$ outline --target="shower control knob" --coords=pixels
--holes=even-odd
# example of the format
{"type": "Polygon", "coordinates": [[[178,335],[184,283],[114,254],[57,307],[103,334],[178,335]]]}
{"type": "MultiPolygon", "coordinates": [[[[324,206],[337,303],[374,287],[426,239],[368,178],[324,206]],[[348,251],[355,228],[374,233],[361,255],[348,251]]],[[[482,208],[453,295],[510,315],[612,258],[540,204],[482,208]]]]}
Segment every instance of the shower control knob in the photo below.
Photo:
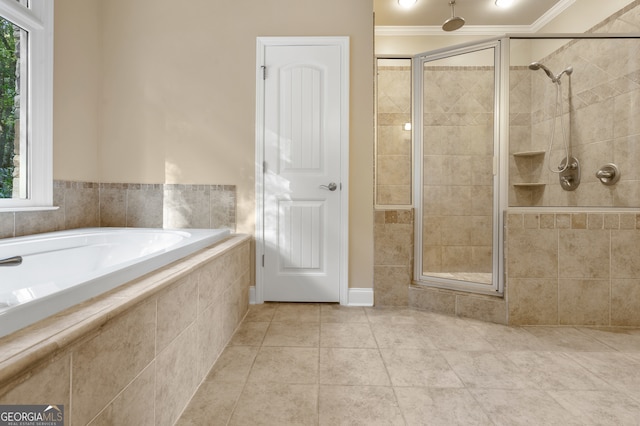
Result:
{"type": "Polygon", "coordinates": [[[604,165],[597,171],[595,175],[601,182],[603,184],[607,186],[613,185],[619,181],[621,174],[617,166],[613,163],[609,163],[604,165]]]}
{"type": "Polygon", "coordinates": [[[564,162],[558,166],[558,170],[561,171],[568,170],[566,169],[573,170],[577,169],[578,165],[578,163],[574,161],[567,166],[566,167],[564,162]]]}
{"type": "Polygon", "coordinates": [[[568,191],[575,191],[580,184],[581,176],[580,169],[580,165],[578,159],[572,156],[567,157],[569,158],[565,157],[561,162],[559,168],[559,183],[563,190],[568,191]]]}

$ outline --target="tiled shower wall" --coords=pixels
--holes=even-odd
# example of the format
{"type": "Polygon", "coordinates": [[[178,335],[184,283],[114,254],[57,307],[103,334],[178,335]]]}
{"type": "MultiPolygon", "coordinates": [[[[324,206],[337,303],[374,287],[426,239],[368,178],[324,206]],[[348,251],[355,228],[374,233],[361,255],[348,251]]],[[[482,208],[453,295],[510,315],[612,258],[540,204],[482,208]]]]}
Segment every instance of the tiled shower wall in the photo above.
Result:
{"type": "MultiPolygon", "coordinates": [[[[541,60],[557,73],[571,65],[575,68],[570,82],[563,76],[564,120],[569,132],[571,151],[581,162],[582,179],[579,187],[570,193],[561,189],[556,175],[547,171],[546,156],[511,158],[510,182],[542,182],[545,187],[510,189],[510,206],[548,206],[544,213],[510,210],[507,214],[507,230],[505,239],[506,291],[510,324],[523,324],[640,326],[640,224],[637,211],[581,211],[581,207],[640,207],[640,40],[574,40],[541,60]],[[621,180],[613,186],[605,186],[594,176],[599,167],[608,162],[617,163],[622,173],[621,180]],[[554,211],[553,207],[574,207],[571,212],[554,211]],[[566,95],[571,88],[570,102],[566,95]]],[[[543,73],[520,68],[511,70],[510,153],[532,150],[544,150],[549,142],[555,98],[555,87],[543,73]]],[[[640,2],[636,1],[592,30],[597,33],[640,32],[640,2]]],[[[551,166],[561,157],[562,133],[557,133],[551,166]]]]}
{"type": "Polygon", "coordinates": [[[6,238],[75,228],[104,226],[115,227],[190,228],[228,228],[235,232],[236,224],[236,186],[226,185],[183,185],[104,183],[63,181],[55,181],[53,198],[56,210],[24,212],[0,212],[0,238],[6,238]]]}
{"type": "Polygon", "coordinates": [[[507,222],[506,272],[509,324],[550,325],[640,326],[640,213],[603,213],[588,212],[550,213],[509,213],[506,218],[507,222]]]}
{"type": "Polygon", "coordinates": [[[376,205],[411,205],[411,187],[412,157],[411,130],[404,130],[404,124],[412,122],[411,111],[411,66],[378,66],[377,84],[376,175],[376,205]]]}
{"type": "Polygon", "coordinates": [[[413,210],[380,210],[375,212],[374,239],[374,282],[376,306],[410,306],[415,308],[499,323],[507,323],[505,299],[416,285],[411,285],[413,274],[413,218],[413,210]]]}
{"type": "Polygon", "coordinates": [[[423,231],[424,235],[423,268],[424,272],[477,272],[486,273],[492,271],[493,178],[494,68],[490,67],[429,66],[424,68],[424,134],[423,231]]]}
{"type": "Polygon", "coordinates": [[[379,306],[407,306],[409,286],[412,280],[413,272],[413,210],[379,210],[375,212],[374,235],[374,270],[375,304],[379,306]]]}
{"type": "MultiPolygon", "coordinates": [[[[533,206],[538,203],[545,189],[544,187],[524,186],[514,186],[514,184],[529,183],[543,183],[543,174],[550,173],[545,170],[547,158],[543,154],[528,156],[515,156],[514,154],[520,152],[534,151],[531,133],[532,116],[531,112],[532,104],[532,81],[533,71],[526,66],[511,66],[509,76],[510,81],[509,88],[509,132],[510,150],[509,173],[509,205],[514,206],[533,206]]],[[[548,143],[548,138],[543,140],[536,141],[536,145],[548,143]]],[[[538,146],[538,150],[546,150],[548,146],[538,146]]]]}
{"type": "MultiPolygon", "coordinates": [[[[573,39],[543,58],[537,58],[557,74],[570,65],[574,70],[570,77],[566,75],[560,80],[563,97],[563,120],[555,119],[556,87],[542,71],[531,71],[524,67],[513,67],[510,73],[510,164],[510,183],[529,182],[545,184],[537,187],[510,187],[510,206],[599,207],[640,207],[640,82],[640,39],[573,39]],[[575,191],[565,191],[560,187],[558,175],[549,171],[548,166],[555,170],[565,155],[561,125],[563,123],[571,154],[579,160],[581,167],[581,183],[575,191]],[[621,180],[613,186],[605,186],[594,176],[597,170],[606,163],[616,163],[621,171],[621,180]],[[552,133],[554,119],[556,128],[550,166],[548,153],[529,157],[512,157],[515,152],[547,150],[552,133]]],[[[606,21],[592,32],[598,33],[619,32],[640,32],[640,11],[636,1],[635,6],[606,21]]],[[[532,45],[548,43],[544,40],[531,40],[532,45]]],[[[516,42],[511,49],[520,46],[516,42]]]]}

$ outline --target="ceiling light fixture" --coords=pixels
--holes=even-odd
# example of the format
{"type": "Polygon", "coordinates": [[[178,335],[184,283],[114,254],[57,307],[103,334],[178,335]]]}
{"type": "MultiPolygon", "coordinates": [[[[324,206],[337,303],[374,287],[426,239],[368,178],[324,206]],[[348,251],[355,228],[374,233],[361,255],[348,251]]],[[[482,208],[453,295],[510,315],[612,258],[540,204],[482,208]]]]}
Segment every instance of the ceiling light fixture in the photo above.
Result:
{"type": "Polygon", "coordinates": [[[495,0],[496,7],[507,8],[513,5],[514,1],[515,0],[495,0]]]}
{"type": "Polygon", "coordinates": [[[401,7],[406,8],[410,8],[414,6],[417,2],[417,0],[398,0],[398,3],[401,7]]]}

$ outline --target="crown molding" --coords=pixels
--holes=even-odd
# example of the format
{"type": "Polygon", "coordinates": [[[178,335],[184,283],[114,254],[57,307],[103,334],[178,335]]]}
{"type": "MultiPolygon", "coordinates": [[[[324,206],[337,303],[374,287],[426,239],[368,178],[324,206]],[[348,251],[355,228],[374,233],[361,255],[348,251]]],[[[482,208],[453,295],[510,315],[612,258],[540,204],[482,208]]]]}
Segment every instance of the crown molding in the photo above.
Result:
{"type": "Polygon", "coordinates": [[[548,24],[554,19],[567,9],[574,4],[576,0],[562,0],[556,4],[531,25],[531,32],[533,33],[538,32],[542,28],[548,24]]]}
{"type": "Polygon", "coordinates": [[[492,35],[513,34],[523,33],[528,34],[535,33],[545,26],[567,9],[574,4],[576,0],[561,0],[551,8],[531,25],[501,25],[491,26],[467,25],[454,32],[447,32],[443,31],[441,26],[375,26],[375,36],[435,36],[458,35],[479,35],[488,36],[492,35]]]}
{"type": "Polygon", "coordinates": [[[508,33],[515,33],[530,32],[530,26],[480,26],[466,25],[460,29],[453,32],[449,32],[443,31],[441,26],[375,26],[375,36],[436,36],[459,35],[498,35],[508,33]]]}

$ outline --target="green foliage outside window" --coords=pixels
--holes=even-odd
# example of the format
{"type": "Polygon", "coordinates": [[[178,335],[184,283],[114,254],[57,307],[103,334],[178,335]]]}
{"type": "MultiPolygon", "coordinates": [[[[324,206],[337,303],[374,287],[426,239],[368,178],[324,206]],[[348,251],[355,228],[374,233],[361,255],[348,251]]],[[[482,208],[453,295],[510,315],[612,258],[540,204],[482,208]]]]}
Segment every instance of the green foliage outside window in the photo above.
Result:
{"type": "Polygon", "coordinates": [[[16,75],[18,58],[16,46],[16,33],[19,34],[17,27],[7,20],[0,18],[0,198],[11,198],[13,190],[14,154],[14,143],[16,139],[16,104],[17,94],[16,75]]]}

